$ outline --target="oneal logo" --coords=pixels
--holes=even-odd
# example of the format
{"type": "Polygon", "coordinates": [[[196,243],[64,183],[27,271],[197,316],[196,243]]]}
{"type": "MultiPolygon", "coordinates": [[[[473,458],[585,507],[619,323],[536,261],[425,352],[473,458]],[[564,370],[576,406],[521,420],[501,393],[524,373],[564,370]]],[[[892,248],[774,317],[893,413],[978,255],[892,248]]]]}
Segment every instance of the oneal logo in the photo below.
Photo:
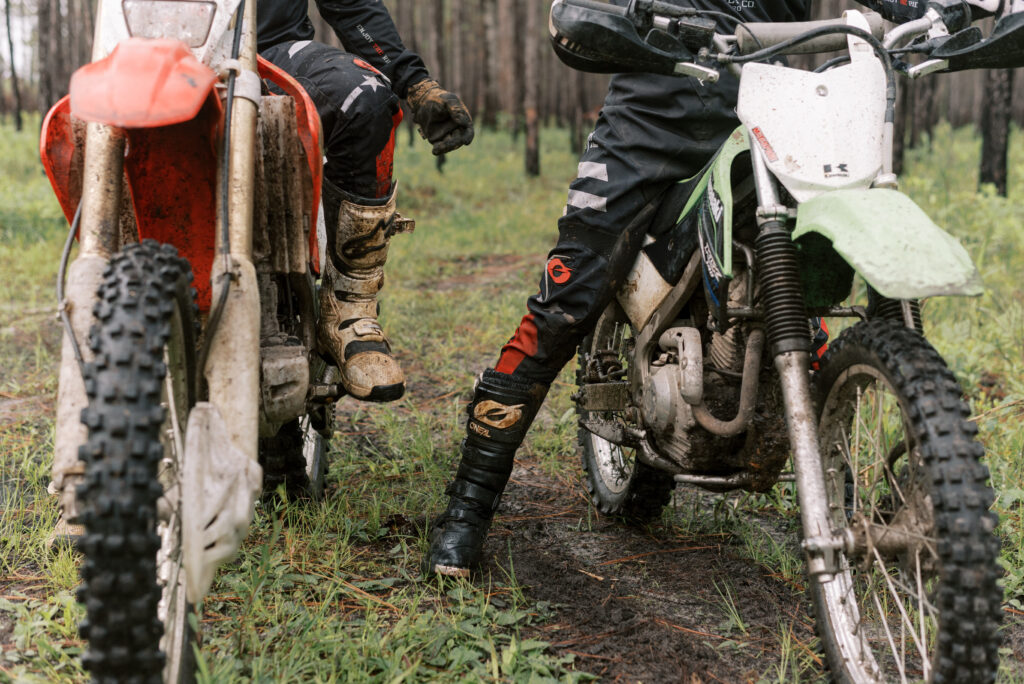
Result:
{"type": "Polygon", "coordinates": [[[472,421],[470,421],[468,426],[470,430],[486,438],[490,438],[490,432],[484,427],[472,421]]]}
{"type": "Polygon", "coordinates": [[[509,406],[490,400],[485,400],[475,406],[473,417],[477,420],[497,429],[505,429],[516,424],[522,416],[522,410],[523,404],[509,406]]]}

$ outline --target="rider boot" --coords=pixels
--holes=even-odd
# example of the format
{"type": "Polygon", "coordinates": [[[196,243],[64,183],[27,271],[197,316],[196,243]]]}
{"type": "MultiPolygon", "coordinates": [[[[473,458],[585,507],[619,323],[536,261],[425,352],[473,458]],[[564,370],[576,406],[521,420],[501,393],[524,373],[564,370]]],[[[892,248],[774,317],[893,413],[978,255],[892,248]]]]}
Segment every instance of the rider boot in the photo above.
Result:
{"type": "Polygon", "coordinates": [[[384,283],[383,267],[386,261],[390,238],[408,222],[395,212],[395,191],[378,200],[356,197],[340,189],[325,178],[323,182],[323,202],[328,239],[328,255],[320,295],[319,343],[334,359],[341,373],[341,382],[345,390],[356,399],[384,402],[396,400],[403,395],[405,387],[404,372],[391,354],[390,346],[377,319],[378,311],[377,295],[384,283]]]}
{"type": "Polygon", "coordinates": [[[487,369],[479,379],[469,406],[466,436],[461,444],[461,461],[455,478],[445,491],[450,498],[447,509],[433,522],[429,537],[430,546],[424,561],[424,574],[431,575],[468,576],[471,568],[479,564],[483,544],[492,519],[513,467],[514,455],[541,405],[548,389],[548,385],[528,382],[516,376],[487,369]]]}

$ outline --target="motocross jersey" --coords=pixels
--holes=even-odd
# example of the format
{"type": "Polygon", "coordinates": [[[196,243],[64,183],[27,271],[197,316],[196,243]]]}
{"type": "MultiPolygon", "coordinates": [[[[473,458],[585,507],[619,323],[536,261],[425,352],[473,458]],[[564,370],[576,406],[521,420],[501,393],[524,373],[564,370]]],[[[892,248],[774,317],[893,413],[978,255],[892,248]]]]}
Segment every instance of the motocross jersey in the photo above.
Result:
{"type": "MultiPolygon", "coordinates": [[[[332,28],[347,51],[367,61],[388,78],[395,93],[404,98],[410,86],[429,77],[427,69],[419,56],[404,46],[388,10],[379,0],[315,0],[320,13],[332,28]]],[[[314,27],[308,16],[306,0],[257,0],[258,48],[261,52],[274,45],[290,41],[308,41],[314,38],[314,27]]]]}

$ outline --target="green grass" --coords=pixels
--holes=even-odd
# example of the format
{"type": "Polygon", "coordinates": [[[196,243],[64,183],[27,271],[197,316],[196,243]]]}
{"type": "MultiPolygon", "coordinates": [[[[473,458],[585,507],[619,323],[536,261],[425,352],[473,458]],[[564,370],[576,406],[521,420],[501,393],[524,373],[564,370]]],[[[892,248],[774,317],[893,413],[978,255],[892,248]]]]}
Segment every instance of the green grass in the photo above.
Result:
{"type": "MultiPolygon", "coordinates": [[[[513,575],[479,582],[422,582],[418,576],[426,515],[440,509],[459,437],[458,419],[475,375],[488,366],[523,314],[525,297],[535,291],[544,254],[551,246],[576,161],[562,132],[546,131],[541,178],[523,178],[521,151],[504,136],[482,131],[470,149],[450,155],[440,176],[425,144],[407,147],[404,129],[398,145],[399,209],[418,220],[415,233],[394,239],[381,318],[416,389],[406,399],[383,407],[344,401],[332,446],[328,498],[317,506],[261,507],[239,557],[220,572],[202,610],[202,668],[205,681],[542,681],[587,678],[570,656],[558,657],[525,634],[551,617],[551,607],[528,600],[513,575]]],[[[71,552],[46,553],[42,543],[55,517],[54,501],[46,496],[60,332],[53,318],[53,285],[65,223],[36,160],[34,134],[0,129],[0,398],[18,403],[13,419],[0,421],[0,681],[82,681],[76,658],[81,647],[74,627],[82,611],[72,600],[77,562],[71,552]]],[[[975,193],[978,139],[970,132],[938,129],[933,151],[911,151],[903,187],[936,221],[962,239],[980,268],[989,292],[980,299],[931,301],[925,305],[926,332],[963,382],[985,442],[1002,525],[1008,608],[1024,611],[1023,434],[1018,427],[1024,405],[1024,292],[1016,275],[1024,270],[1024,142],[1015,134],[1011,156],[1011,200],[975,193]]],[[[775,495],[720,498],[712,508],[684,498],[664,518],[683,533],[728,531],[740,555],[799,586],[803,581],[800,556],[742,515],[753,508],[796,524],[790,497],[775,495]]],[[[525,450],[552,474],[576,468],[570,370],[556,384],[525,450]]],[[[813,680],[821,673],[811,646],[795,638],[792,625],[779,622],[778,661],[762,674],[765,681],[813,680]]],[[[722,581],[722,605],[736,610],[729,583],[722,581]]],[[[739,615],[731,630],[744,631],[739,615]]]]}

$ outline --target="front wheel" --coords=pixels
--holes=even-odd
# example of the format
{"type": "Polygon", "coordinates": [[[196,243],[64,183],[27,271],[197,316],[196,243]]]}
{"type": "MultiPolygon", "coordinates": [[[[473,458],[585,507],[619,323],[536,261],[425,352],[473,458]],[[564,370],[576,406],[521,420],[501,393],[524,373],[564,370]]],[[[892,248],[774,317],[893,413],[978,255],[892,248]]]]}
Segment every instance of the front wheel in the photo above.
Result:
{"type": "MultiPolygon", "coordinates": [[[[668,503],[675,485],[673,477],[637,460],[635,449],[615,444],[580,426],[578,437],[588,491],[596,508],[602,513],[621,516],[638,521],[650,520],[659,516],[664,505],[668,503]]],[[[601,316],[593,332],[581,342],[577,383],[580,388],[586,383],[623,381],[633,353],[632,329],[625,314],[617,303],[613,302],[601,316]]],[[[594,418],[611,421],[626,420],[621,412],[594,412],[578,410],[580,419],[594,418]]]]}
{"type": "Polygon", "coordinates": [[[85,478],[77,493],[85,532],[81,547],[84,556],[79,600],[85,604],[87,616],[78,629],[89,645],[82,662],[96,681],[141,681],[190,682],[195,678],[194,653],[196,638],[188,618],[192,609],[186,599],[181,539],[182,529],[180,512],[185,426],[195,399],[196,356],[195,303],[191,269],[173,248],[150,240],[130,246],[111,259],[100,287],[88,344],[96,356],[82,373],[89,404],[81,413],[89,435],[79,454],[86,465],[85,478]]]}
{"type": "Polygon", "coordinates": [[[997,671],[1001,594],[998,585],[996,516],[988,510],[993,500],[986,466],[978,461],[983,454],[958,383],[936,351],[921,335],[891,320],[871,320],[846,329],[825,355],[815,381],[820,412],[819,433],[832,526],[846,533],[847,547],[837,560],[841,571],[828,583],[811,582],[810,592],[816,613],[818,631],[834,677],[838,682],[992,682],[997,671]]]}

